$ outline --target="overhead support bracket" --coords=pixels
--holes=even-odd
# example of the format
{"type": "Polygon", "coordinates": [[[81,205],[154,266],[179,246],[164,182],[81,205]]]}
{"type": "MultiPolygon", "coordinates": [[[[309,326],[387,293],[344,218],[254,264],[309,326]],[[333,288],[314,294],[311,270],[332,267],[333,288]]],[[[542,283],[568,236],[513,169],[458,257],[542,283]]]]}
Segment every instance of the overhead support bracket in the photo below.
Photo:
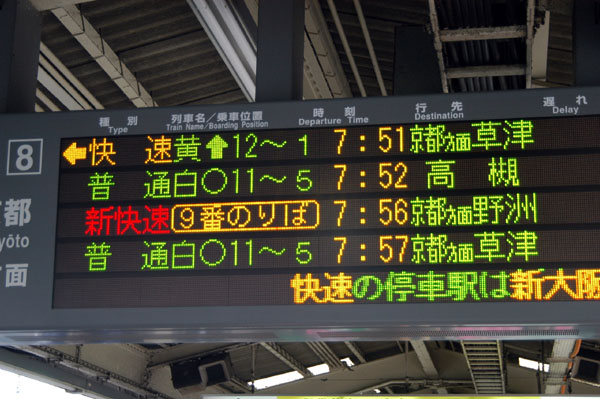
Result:
{"type": "Polygon", "coordinates": [[[256,102],[291,100],[301,100],[303,87],[304,21],[304,0],[261,0],[259,4],[258,27],[257,65],[256,88],[256,102]]]}
{"type": "Polygon", "coordinates": [[[38,12],[28,0],[2,0],[0,4],[0,113],[34,112],[35,108],[38,62],[41,31],[41,18],[38,12]]]}

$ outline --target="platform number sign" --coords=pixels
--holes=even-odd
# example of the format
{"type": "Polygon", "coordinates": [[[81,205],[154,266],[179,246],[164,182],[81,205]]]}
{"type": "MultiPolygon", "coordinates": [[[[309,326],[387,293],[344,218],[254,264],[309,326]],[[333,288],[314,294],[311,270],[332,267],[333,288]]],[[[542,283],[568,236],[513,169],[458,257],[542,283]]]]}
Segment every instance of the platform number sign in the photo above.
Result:
{"type": "Polygon", "coordinates": [[[42,170],[42,161],[43,139],[20,139],[16,140],[8,140],[8,149],[7,166],[6,175],[34,175],[41,174],[42,170]]]}

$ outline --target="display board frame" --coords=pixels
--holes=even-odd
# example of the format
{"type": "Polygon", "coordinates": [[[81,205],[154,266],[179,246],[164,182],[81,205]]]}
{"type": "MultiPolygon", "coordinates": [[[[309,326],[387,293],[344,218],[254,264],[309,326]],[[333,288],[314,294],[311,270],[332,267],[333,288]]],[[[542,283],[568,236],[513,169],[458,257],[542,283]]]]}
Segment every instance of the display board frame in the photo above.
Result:
{"type": "Polygon", "coordinates": [[[241,131],[335,127],[388,124],[578,116],[600,114],[600,91],[596,88],[569,88],[485,93],[352,99],[254,104],[237,104],[165,108],[14,115],[0,115],[0,165],[7,167],[0,175],[0,200],[3,204],[12,199],[30,199],[23,221],[14,225],[0,224],[0,238],[13,239],[13,244],[0,250],[0,302],[2,309],[0,320],[0,344],[17,344],[111,342],[151,342],[226,341],[369,340],[398,339],[403,337],[484,339],[491,338],[562,338],[595,336],[600,330],[600,324],[593,316],[600,308],[598,301],[570,301],[511,303],[443,303],[310,305],[231,306],[57,309],[52,307],[59,164],[61,157],[61,139],[65,138],[205,132],[232,131],[232,125],[206,122],[188,127],[172,116],[187,114],[249,113],[260,117],[236,128],[241,131]],[[13,278],[26,271],[26,285],[8,281],[9,269],[13,278]]]}

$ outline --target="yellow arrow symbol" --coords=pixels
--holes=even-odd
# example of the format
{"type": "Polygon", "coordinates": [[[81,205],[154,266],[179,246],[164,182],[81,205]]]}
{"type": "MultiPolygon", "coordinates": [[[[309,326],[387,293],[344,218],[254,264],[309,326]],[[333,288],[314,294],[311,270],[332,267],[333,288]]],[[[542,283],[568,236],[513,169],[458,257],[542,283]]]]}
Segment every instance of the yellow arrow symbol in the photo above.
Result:
{"type": "Polygon", "coordinates": [[[86,147],[77,148],[77,142],[73,142],[63,153],[64,158],[72,165],[75,165],[77,160],[81,160],[86,159],[87,151],[86,147]]]}

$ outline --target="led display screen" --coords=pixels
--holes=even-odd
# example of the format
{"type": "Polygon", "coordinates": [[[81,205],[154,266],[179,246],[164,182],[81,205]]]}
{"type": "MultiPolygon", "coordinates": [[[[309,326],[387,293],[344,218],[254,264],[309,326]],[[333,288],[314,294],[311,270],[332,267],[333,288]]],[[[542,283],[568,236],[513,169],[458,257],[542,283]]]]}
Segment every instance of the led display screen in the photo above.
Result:
{"type": "Polygon", "coordinates": [[[53,304],[54,308],[80,308],[347,304],[433,302],[600,300],[600,133],[600,118],[582,117],[462,121],[296,129],[161,134],[61,139],[53,304]]]}

